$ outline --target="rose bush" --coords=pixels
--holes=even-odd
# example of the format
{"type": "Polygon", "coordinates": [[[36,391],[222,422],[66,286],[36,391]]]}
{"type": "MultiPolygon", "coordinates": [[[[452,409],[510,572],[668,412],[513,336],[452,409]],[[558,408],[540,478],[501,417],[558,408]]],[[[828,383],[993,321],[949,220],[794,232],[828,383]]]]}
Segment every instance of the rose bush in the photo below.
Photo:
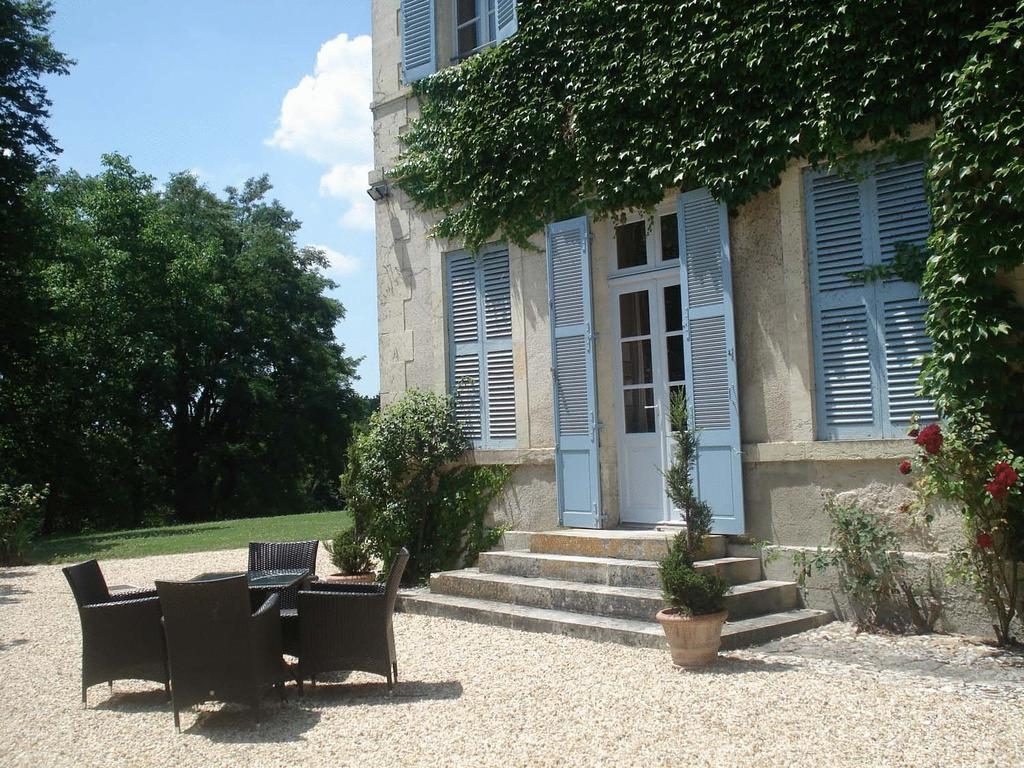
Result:
{"type": "Polygon", "coordinates": [[[991,426],[980,412],[965,408],[948,419],[944,428],[937,423],[921,427],[914,420],[910,432],[920,450],[914,462],[902,462],[898,468],[902,474],[918,473],[916,507],[924,513],[926,521],[931,522],[933,500],[940,499],[956,506],[963,516],[965,544],[952,554],[951,575],[973,585],[993,615],[996,638],[1001,645],[1011,643],[1015,619],[1023,614],[1020,563],[1024,555],[1024,497],[1019,479],[1024,467],[1024,457],[1017,456],[1002,442],[997,439],[991,426]]]}

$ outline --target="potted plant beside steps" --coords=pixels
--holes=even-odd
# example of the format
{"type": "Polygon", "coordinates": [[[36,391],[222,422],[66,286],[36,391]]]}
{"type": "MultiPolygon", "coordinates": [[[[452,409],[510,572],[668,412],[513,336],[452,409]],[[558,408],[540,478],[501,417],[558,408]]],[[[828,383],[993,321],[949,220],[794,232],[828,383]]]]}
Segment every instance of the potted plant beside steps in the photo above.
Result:
{"type": "Polygon", "coordinates": [[[723,603],[729,586],[714,573],[697,570],[694,563],[696,555],[705,549],[704,542],[711,529],[712,513],[707,504],[696,497],[693,487],[692,474],[697,449],[697,434],[690,428],[685,395],[681,391],[673,396],[670,405],[670,418],[673,429],[674,454],[672,465],[665,473],[668,496],[680,511],[685,528],[674,538],[667,554],[658,565],[664,599],[671,605],[656,615],[667,636],[674,665],[689,667],[709,663],[716,658],[721,642],[721,631],[728,615],[723,603]]]}
{"type": "Polygon", "coordinates": [[[354,528],[348,528],[338,533],[331,542],[325,544],[325,548],[330,553],[332,562],[339,572],[326,577],[325,581],[339,583],[359,583],[375,581],[376,576],[372,569],[372,561],[364,541],[356,534],[354,528]]]}

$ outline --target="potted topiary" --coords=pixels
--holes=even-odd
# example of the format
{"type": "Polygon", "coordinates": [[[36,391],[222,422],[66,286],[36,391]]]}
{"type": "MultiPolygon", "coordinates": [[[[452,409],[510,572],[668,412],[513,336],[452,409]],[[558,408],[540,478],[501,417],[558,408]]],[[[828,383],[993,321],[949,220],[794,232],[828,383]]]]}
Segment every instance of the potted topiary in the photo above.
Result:
{"type": "Polygon", "coordinates": [[[659,562],[659,573],[662,585],[663,597],[671,606],[658,612],[656,618],[662,626],[668,640],[673,664],[685,667],[707,664],[716,658],[721,642],[721,631],[728,615],[723,603],[729,586],[713,572],[703,572],[696,569],[689,551],[685,532],[680,532],[673,541],[668,555],[659,562]]]}
{"type": "Polygon", "coordinates": [[[326,577],[326,581],[339,582],[371,582],[375,580],[375,574],[372,570],[372,561],[364,541],[358,536],[353,528],[348,528],[339,532],[330,543],[325,543],[325,547],[331,555],[332,562],[340,572],[326,577]]]}
{"type": "Polygon", "coordinates": [[[696,666],[708,663],[716,657],[721,641],[721,629],[727,617],[724,602],[728,587],[715,573],[698,571],[694,564],[696,554],[704,548],[704,539],[711,531],[712,513],[707,504],[696,497],[692,481],[692,470],[696,455],[697,435],[689,426],[685,394],[677,393],[671,398],[670,415],[673,430],[674,462],[665,475],[668,493],[675,506],[680,510],[685,528],[673,540],[668,553],[658,564],[664,598],[671,606],[658,612],[656,619],[661,623],[669,642],[673,663],[680,666],[696,666]]]}

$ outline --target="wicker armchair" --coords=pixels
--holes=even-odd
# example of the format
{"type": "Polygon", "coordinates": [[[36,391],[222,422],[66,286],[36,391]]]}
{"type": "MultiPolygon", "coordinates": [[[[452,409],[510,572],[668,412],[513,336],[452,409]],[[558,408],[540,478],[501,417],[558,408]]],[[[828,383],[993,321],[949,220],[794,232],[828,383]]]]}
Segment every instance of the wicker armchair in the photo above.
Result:
{"type": "Polygon", "coordinates": [[[389,689],[398,681],[398,669],[392,620],[399,584],[409,557],[408,551],[403,547],[394,559],[386,583],[342,585],[316,582],[298,593],[299,635],[298,670],[300,679],[309,679],[315,684],[317,675],[329,671],[356,670],[379,674],[387,678],[389,689]]]}
{"type": "Polygon", "coordinates": [[[255,613],[250,612],[249,593],[245,575],[207,581],[189,582],[157,582],[156,586],[164,613],[175,727],[180,731],[180,709],[209,700],[214,700],[249,704],[259,721],[261,696],[269,686],[281,686],[290,676],[282,658],[278,594],[271,595],[255,613]]]}
{"type": "MultiPolygon", "coordinates": [[[[312,577],[316,572],[316,563],[319,540],[294,542],[254,542],[249,544],[249,571],[262,571],[307,569],[312,577]]],[[[298,587],[281,591],[281,610],[285,615],[294,614],[297,604],[298,587]]]]}
{"type": "Polygon", "coordinates": [[[155,590],[124,591],[112,596],[96,559],[79,564],[63,568],[78,607],[82,631],[82,701],[85,706],[87,690],[90,686],[104,682],[112,685],[114,679],[137,679],[153,681],[168,686],[168,672],[163,631],[161,625],[161,609],[155,590]]]}

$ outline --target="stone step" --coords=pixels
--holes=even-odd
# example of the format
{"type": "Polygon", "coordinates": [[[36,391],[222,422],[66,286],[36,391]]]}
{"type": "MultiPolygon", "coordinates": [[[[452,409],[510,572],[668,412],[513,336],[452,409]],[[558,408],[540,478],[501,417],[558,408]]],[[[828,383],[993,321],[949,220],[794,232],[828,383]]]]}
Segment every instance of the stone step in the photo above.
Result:
{"type": "MultiPolygon", "coordinates": [[[[658,589],[615,586],[480,572],[476,567],[432,574],[430,585],[432,593],[477,598],[504,603],[613,617],[650,621],[665,604],[658,589]]],[[[731,587],[725,603],[731,618],[738,619],[796,608],[799,604],[797,585],[793,582],[761,580],[731,587]]]]}
{"type": "MultiPolygon", "coordinates": [[[[518,551],[493,551],[480,554],[478,565],[481,572],[536,578],[546,578],[567,581],[602,584],[612,586],[660,589],[657,563],[649,560],[633,560],[617,558],[557,555],[518,551]]],[[[699,569],[713,569],[731,586],[761,580],[761,564],[759,559],[746,557],[722,557],[697,561],[694,565],[699,569]]]]}
{"type": "MultiPolygon", "coordinates": [[[[636,560],[658,560],[665,556],[674,534],[669,532],[628,530],[599,530],[589,531],[576,529],[536,532],[529,536],[529,551],[534,553],[579,556],[602,557],[636,560]]],[[[704,546],[697,559],[719,558],[726,555],[727,539],[721,535],[705,536],[704,546]]]]}
{"type": "MultiPolygon", "coordinates": [[[[434,594],[422,588],[400,593],[396,607],[403,612],[442,617],[527,631],[559,634],[592,640],[636,646],[668,649],[663,632],[658,622],[600,616],[552,609],[515,605],[489,600],[451,595],[434,594]]],[[[726,623],[723,629],[722,648],[726,650],[764,642],[820,626],[832,620],[831,612],[799,608],[726,623]]]]}

